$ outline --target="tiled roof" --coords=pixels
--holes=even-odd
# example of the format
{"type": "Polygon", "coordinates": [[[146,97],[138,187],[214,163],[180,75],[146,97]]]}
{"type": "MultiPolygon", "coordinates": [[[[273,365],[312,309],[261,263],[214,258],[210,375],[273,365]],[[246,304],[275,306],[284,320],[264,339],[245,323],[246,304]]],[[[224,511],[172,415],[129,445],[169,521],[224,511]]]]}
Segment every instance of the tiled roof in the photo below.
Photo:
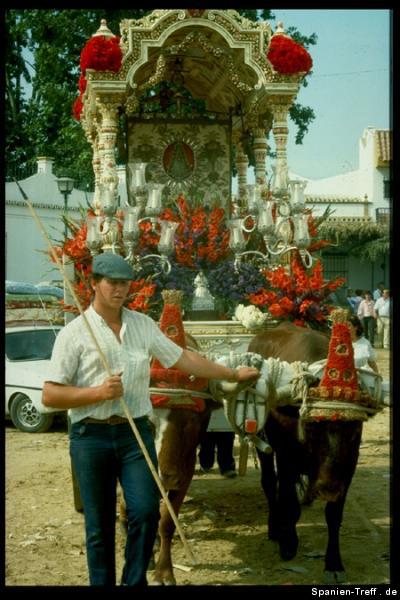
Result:
{"type": "Polygon", "coordinates": [[[386,162],[390,162],[392,159],[392,130],[376,130],[376,147],[377,159],[378,163],[386,162]]]}

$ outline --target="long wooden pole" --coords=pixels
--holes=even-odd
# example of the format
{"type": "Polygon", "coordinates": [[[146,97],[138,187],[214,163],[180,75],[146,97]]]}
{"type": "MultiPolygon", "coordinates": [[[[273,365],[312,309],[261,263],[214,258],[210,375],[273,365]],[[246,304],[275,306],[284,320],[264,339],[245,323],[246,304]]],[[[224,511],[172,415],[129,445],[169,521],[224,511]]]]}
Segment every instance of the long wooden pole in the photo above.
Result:
{"type": "MultiPolygon", "coordinates": [[[[112,372],[105,356],[100,346],[72,285],[65,272],[64,268],[55,251],[44,227],[33,206],[18,181],[15,181],[30,211],[34,220],[38,226],[49,247],[50,252],[57,265],[82,317],[86,327],[95,345],[108,376],[112,376],[112,372]]],[[[190,561],[194,564],[198,564],[185,537],[171,503],[155,468],[145,445],[130,413],[127,405],[123,397],[120,397],[121,403],[127,418],[151,472],[156,482],[170,513],[190,561]]]]}

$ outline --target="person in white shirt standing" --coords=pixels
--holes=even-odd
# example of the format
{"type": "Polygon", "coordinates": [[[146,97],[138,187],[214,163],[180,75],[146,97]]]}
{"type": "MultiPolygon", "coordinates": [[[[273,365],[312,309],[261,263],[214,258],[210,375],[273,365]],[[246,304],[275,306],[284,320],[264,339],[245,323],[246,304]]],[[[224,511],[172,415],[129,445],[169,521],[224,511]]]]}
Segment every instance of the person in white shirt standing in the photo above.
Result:
{"type": "Polygon", "coordinates": [[[54,347],[48,377],[43,388],[42,402],[46,406],[68,409],[71,422],[70,439],[70,452],[82,499],[85,522],[87,558],[90,586],[116,586],[115,545],[116,495],[117,481],[121,484],[126,505],[128,528],[121,584],[141,589],[147,586],[146,574],[158,528],[160,495],[158,488],[120,402],[123,397],[156,469],[157,455],[148,416],[152,411],[149,389],[150,379],[150,359],[155,356],[165,368],[176,367],[185,373],[208,379],[224,379],[230,381],[250,381],[259,378],[260,372],[252,367],[241,367],[235,370],[209,361],[199,354],[180,347],[162,333],[156,323],[149,317],[124,307],[134,275],[132,268],[121,256],[108,252],[93,257],[91,286],[94,292],[94,301],[84,313],[87,318],[110,368],[111,376],[106,373],[98,350],[81,315],[66,325],[58,335],[54,347]]]}
{"type": "Polygon", "coordinates": [[[374,307],[375,312],[377,316],[377,333],[378,339],[385,349],[389,349],[390,345],[390,325],[391,327],[390,315],[391,305],[390,292],[388,289],[384,289],[381,297],[375,302],[374,307]]]}
{"type": "Polygon", "coordinates": [[[374,341],[376,322],[376,314],[374,308],[374,300],[372,299],[372,295],[370,291],[366,291],[364,294],[364,299],[360,303],[357,310],[357,315],[360,319],[363,325],[365,337],[369,340],[372,346],[374,345],[374,341]]]}
{"type": "Polygon", "coordinates": [[[376,361],[376,354],[371,344],[364,336],[362,323],[356,315],[351,315],[349,318],[351,336],[354,355],[354,361],[356,368],[361,368],[370,367],[374,372],[379,373],[379,370],[376,361]]]}

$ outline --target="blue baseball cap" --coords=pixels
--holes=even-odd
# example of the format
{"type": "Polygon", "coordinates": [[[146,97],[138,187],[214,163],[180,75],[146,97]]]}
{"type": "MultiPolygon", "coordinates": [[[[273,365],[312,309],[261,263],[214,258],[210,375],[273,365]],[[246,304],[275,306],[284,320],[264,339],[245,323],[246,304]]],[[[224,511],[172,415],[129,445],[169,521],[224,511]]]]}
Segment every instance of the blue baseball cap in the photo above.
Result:
{"type": "Polygon", "coordinates": [[[105,252],[95,256],[92,263],[92,274],[99,275],[110,279],[127,280],[135,279],[133,270],[129,263],[125,261],[123,257],[118,254],[115,254],[111,252],[105,252]]]}

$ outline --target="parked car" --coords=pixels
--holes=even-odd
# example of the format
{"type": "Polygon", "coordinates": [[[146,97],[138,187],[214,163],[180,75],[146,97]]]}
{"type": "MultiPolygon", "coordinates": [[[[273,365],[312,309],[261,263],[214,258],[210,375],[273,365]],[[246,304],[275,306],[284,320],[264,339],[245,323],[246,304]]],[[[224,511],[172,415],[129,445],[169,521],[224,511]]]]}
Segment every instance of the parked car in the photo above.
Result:
{"type": "Polygon", "coordinates": [[[28,325],[17,324],[13,326],[6,326],[6,381],[5,414],[19,430],[33,433],[47,431],[52,425],[55,414],[66,412],[43,406],[41,400],[43,384],[48,373],[49,366],[52,350],[56,336],[60,330],[61,326],[41,325],[35,323],[28,325]]]}

